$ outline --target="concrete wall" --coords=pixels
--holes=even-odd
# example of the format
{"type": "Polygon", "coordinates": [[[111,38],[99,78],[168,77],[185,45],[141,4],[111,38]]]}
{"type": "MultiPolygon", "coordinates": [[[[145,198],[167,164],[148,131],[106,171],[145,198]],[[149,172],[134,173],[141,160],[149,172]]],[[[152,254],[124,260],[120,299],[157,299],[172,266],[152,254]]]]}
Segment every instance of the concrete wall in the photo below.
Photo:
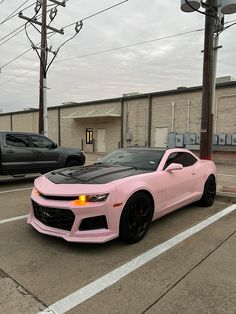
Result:
{"type": "Polygon", "coordinates": [[[219,132],[228,133],[236,133],[236,93],[233,94],[229,93],[224,93],[224,95],[222,95],[217,98],[216,107],[215,128],[214,126],[215,133],[221,133],[219,132]]]}
{"type": "MultiPolygon", "coordinates": [[[[48,110],[48,137],[54,141],[54,142],[58,144],[59,143],[58,132],[58,109],[56,108],[52,110],[48,110]]],[[[35,131],[36,133],[38,130],[38,113],[34,113],[37,115],[37,123],[35,131]]]]}
{"type": "Polygon", "coordinates": [[[128,147],[131,143],[132,146],[136,145],[143,146],[147,145],[148,135],[148,100],[146,97],[145,99],[127,100],[124,101],[124,129],[123,127],[124,133],[124,147],[128,147]],[[128,141],[129,136],[131,136],[131,142],[128,141]]]}
{"type": "Polygon", "coordinates": [[[11,116],[10,114],[8,115],[0,115],[0,130],[7,130],[7,131],[11,130],[11,116]]]}
{"type": "Polygon", "coordinates": [[[114,150],[118,148],[118,144],[120,141],[121,123],[121,119],[116,117],[107,117],[89,118],[77,119],[69,118],[69,114],[70,115],[77,112],[81,114],[85,114],[92,110],[99,109],[106,110],[115,109],[120,115],[120,102],[115,103],[104,103],[86,106],[86,105],[75,107],[65,108],[61,109],[61,145],[64,146],[81,147],[83,142],[83,147],[84,151],[89,152],[93,152],[94,148],[96,152],[97,132],[98,129],[106,129],[106,151],[109,152],[114,150]],[[86,144],[86,128],[93,128],[94,136],[94,145],[90,144],[86,144]]]}
{"type": "MultiPolygon", "coordinates": [[[[53,140],[63,146],[82,147],[87,152],[97,151],[97,135],[98,129],[105,129],[106,133],[105,138],[106,152],[112,151],[118,147],[121,141],[121,124],[123,123],[123,146],[144,146],[148,144],[148,136],[150,127],[151,141],[151,146],[155,146],[155,138],[156,128],[166,127],[170,133],[172,131],[179,133],[200,133],[201,123],[201,115],[202,97],[201,88],[192,88],[182,91],[177,90],[169,92],[152,94],[152,107],[151,122],[149,126],[149,94],[131,97],[125,97],[123,111],[123,122],[121,117],[76,118],[70,118],[69,115],[77,112],[81,114],[86,113],[95,109],[106,110],[115,109],[121,116],[121,99],[115,99],[85,103],[76,105],[68,105],[56,108],[50,108],[48,111],[48,136],[53,140]],[[94,133],[94,144],[86,144],[86,128],[92,128],[94,133]],[[126,141],[129,134],[131,137],[131,141],[126,141]]],[[[236,133],[236,85],[219,87],[216,92],[216,104],[214,120],[214,133],[236,133]]],[[[0,129],[3,130],[30,131],[37,132],[38,128],[38,112],[32,111],[25,111],[25,112],[6,114],[0,114],[0,129]]],[[[234,162],[236,163],[235,153],[228,153],[220,152],[215,154],[218,160],[222,162],[225,153],[225,160],[234,162]]]]}

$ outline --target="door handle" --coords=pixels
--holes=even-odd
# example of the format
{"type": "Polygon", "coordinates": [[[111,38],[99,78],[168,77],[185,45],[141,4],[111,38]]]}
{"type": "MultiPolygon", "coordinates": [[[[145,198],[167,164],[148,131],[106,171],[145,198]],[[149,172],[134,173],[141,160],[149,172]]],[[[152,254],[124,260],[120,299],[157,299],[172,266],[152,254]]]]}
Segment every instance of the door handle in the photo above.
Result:
{"type": "Polygon", "coordinates": [[[8,150],[5,152],[10,153],[14,153],[14,150],[8,150]]]}
{"type": "Polygon", "coordinates": [[[192,171],[192,175],[196,175],[198,173],[196,171],[192,171]]]}

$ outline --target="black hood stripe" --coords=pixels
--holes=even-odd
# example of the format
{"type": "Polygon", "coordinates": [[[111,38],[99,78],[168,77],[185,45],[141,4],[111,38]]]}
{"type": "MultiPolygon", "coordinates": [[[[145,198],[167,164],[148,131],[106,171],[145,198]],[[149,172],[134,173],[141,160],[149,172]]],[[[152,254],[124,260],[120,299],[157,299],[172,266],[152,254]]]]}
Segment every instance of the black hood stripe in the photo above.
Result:
{"type": "Polygon", "coordinates": [[[111,182],[119,179],[144,173],[151,172],[146,170],[138,170],[132,167],[112,165],[98,164],[88,166],[76,167],[67,168],[56,170],[46,175],[49,180],[56,184],[103,184],[111,182]]]}

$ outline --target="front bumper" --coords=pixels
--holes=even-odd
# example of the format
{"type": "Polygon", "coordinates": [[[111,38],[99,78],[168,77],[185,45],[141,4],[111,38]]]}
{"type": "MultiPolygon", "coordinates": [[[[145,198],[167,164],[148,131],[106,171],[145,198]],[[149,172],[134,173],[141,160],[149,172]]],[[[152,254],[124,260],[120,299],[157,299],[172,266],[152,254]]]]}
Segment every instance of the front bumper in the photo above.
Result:
{"type": "Polygon", "coordinates": [[[71,201],[63,201],[44,199],[41,195],[33,196],[32,194],[32,202],[33,202],[40,207],[50,209],[49,213],[53,215],[53,210],[57,211],[70,211],[74,214],[74,218],[69,229],[71,230],[66,230],[58,225],[56,228],[48,225],[36,218],[34,209],[32,204],[27,220],[27,223],[33,226],[38,231],[41,233],[62,238],[69,242],[100,243],[107,242],[119,236],[119,221],[122,208],[113,208],[112,204],[108,201],[96,203],[92,203],[85,206],[73,206],[71,201]],[[103,228],[88,230],[79,230],[82,222],[86,219],[100,216],[105,216],[107,224],[107,228],[103,228]]]}

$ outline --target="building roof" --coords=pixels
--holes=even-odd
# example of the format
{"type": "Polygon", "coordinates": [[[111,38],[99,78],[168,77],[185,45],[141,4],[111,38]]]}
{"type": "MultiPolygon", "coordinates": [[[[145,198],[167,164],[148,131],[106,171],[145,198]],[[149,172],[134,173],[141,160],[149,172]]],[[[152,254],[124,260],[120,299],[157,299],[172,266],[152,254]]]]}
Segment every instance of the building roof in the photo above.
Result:
{"type": "Polygon", "coordinates": [[[92,118],[117,117],[121,117],[121,114],[117,112],[116,108],[109,109],[105,108],[100,108],[92,110],[88,108],[87,110],[82,112],[80,111],[72,112],[74,113],[67,115],[69,116],[62,117],[68,119],[85,119],[92,118]]]}

